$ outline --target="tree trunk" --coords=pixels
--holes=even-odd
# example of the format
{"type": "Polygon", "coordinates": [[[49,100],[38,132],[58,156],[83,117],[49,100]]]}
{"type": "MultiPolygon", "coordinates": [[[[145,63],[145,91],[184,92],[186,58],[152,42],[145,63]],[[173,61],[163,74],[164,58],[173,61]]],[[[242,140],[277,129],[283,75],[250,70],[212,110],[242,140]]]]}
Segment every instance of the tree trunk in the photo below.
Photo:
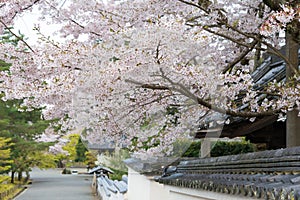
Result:
{"type": "Polygon", "coordinates": [[[18,174],[18,181],[21,181],[22,179],[22,171],[19,171],[18,174]]]}
{"type": "Polygon", "coordinates": [[[11,171],[11,182],[13,185],[14,181],[15,171],[11,171]]]}
{"type": "MultiPolygon", "coordinates": [[[[286,145],[287,147],[300,146],[300,117],[298,117],[298,110],[294,110],[287,113],[286,128],[286,145]]],[[[299,71],[298,67],[299,63],[298,57],[299,45],[293,38],[290,34],[286,33],[286,56],[289,60],[290,61],[292,66],[288,67],[286,67],[286,81],[289,81],[289,78],[293,76],[295,72],[291,69],[295,69],[299,71]]]]}
{"type": "Polygon", "coordinates": [[[25,182],[29,182],[28,181],[30,177],[30,175],[29,170],[26,170],[26,177],[25,182]]]}

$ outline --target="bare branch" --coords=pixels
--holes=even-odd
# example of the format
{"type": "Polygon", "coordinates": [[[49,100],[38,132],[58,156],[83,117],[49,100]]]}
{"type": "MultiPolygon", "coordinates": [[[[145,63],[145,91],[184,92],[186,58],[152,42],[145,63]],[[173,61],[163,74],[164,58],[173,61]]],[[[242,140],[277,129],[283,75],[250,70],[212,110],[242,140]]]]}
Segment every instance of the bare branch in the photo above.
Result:
{"type": "Polygon", "coordinates": [[[61,49],[58,44],[55,43],[55,41],[50,39],[50,37],[44,36],[46,35],[41,32],[39,27],[34,27],[33,31],[34,30],[38,32],[36,33],[41,36],[40,39],[47,42],[48,43],[59,49],[61,49]]]}
{"type": "Polygon", "coordinates": [[[210,12],[208,10],[204,8],[197,4],[190,2],[189,2],[185,0],[177,0],[188,5],[194,6],[194,7],[198,8],[208,14],[210,12]]]}
{"type": "Polygon", "coordinates": [[[229,40],[241,46],[243,46],[249,48],[249,45],[241,42],[237,40],[236,39],[229,36],[221,33],[219,32],[214,31],[208,28],[210,26],[203,26],[203,29],[208,32],[221,37],[229,40]]]}
{"type": "Polygon", "coordinates": [[[277,56],[284,60],[284,63],[285,61],[287,67],[288,67],[296,74],[300,73],[296,70],[296,69],[292,67],[292,64],[287,57],[283,55],[280,51],[268,43],[263,41],[262,40],[262,44],[266,45],[270,50],[268,52],[277,56]]]}
{"type": "MultiPolygon", "coordinates": [[[[86,28],[84,26],[80,24],[76,21],[70,18],[67,20],[69,20],[75,24],[76,25],[83,29],[86,28]]],[[[92,34],[100,37],[101,35],[100,34],[93,31],[89,32],[92,34]]]]}
{"type": "Polygon", "coordinates": [[[137,85],[138,85],[142,88],[156,90],[169,90],[169,87],[165,86],[163,86],[156,84],[145,84],[137,81],[126,79],[125,82],[131,83],[137,85]]]}
{"type": "Polygon", "coordinates": [[[259,91],[256,93],[260,94],[264,94],[277,97],[282,97],[282,95],[280,94],[270,92],[264,91],[259,91]]]}
{"type": "Polygon", "coordinates": [[[167,81],[171,81],[170,83],[175,84],[171,86],[170,86],[154,84],[146,84],[141,82],[130,80],[126,80],[126,81],[137,85],[142,88],[154,90],[163,90],[174,91],[179,93],[185,96],[190,99],[194,100],[196,104],[203,106],[216,112],[223,113],[231,116],[238,117],[248,117],[246,118],[253,117],[258,117],[275,115],[280,112],[280,110],[268,111],[261,112],[241,111],[234,111],[229,109],[225,109],[220,107],[217,105],[212,104],[200,97],[194,94],[187,88],[182,84],[180,83],[175,83],[168,78],[166,77],[165,77],[167,81]]]}
{"type": "Polygon", "coordinates": [[[12,28],[9,28],[0,18],[0,23],[14,36],[19,40],[25,44],[25,46],[26,46],[33,52],[35,52],[29,44],[22,38],[16,34],[10,29],[12,28]]]}
{"type": "MultiPolygon", "coordinates": [[[[37,3],[41,0],[36,0],[31,4],[30,4],[27,6],[21,9],[21,11],[24,11],[31,8],[37,3]]],[[[18,13],[19,15],[19,12],[15,12],[13,16],[12,17],[13,20],[15,18],[18,13]]]]}
{"type": "Polygon", "coordinates": [[[156,60],[157,64],[160,64],[160,60],[162,57],[163,56],[159,56],[160,50],[161,42],[160,40],[156,48],[155,60],[156,58],[157,62],[156,60]]]}
{"type": "MultiPolygon", "coordinates": [[[[68,20],[78,26],[82,29],[83,29],[86,27],[82,25],[73,19],[69,18],[65,19],[68,20]]],[[[47,2],[50,7],[57,11],[57,13],[61,12],[55,7],[48,2],[47,2]]],[[[89,32],[92,34],[100,37],[101,35],[98,33],[93,31],[89,32]]]]}
{"type": "Polygon", "coordinates": [[[238,63],[247,55],[252,51],[258,42],[258,40],[254,40],[251,44],[251,47],[246,49],[243,53],[242,51],[242,54],[241,54],[232,62],[223,70],[223,73],[228,72],[226,71],[230,70],[238,63]]]}

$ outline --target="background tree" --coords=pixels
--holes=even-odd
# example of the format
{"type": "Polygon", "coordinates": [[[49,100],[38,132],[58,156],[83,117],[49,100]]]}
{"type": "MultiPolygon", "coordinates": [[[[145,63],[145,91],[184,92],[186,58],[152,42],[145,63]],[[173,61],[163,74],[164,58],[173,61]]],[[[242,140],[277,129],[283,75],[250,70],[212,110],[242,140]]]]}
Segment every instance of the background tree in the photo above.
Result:
{"type": "Polygon", "coordinates": [[[88,151],[81,139],[80,136],[80,134],[78,140],[78,141],[75,147],[76,151],[75,163],[76,162],[84,162],[86,159],[86,155],[84,154],[88,151]]]}
{"type": "Polygon", "coordinates": [[[92,152],[91,151],[87,151],[85,154],[86,159],[85,162],[86,166],[87,164],[87,168],[88,170],[93,168],[97,165],[95,163],[97,160],[96,155],[92,152]]]}
{"type": "Polygon", "coordinates": [[[7,176],[4,175],[9,171],[10,167],[10,165],[12,162],[12,160],[10,158],[10,148],[9,150],[10,144],[10,139],[5,138],[1,137],[0,138],[0,185],[5,181],[7,180],[7,176]]]}
{"type": "Polygon", "coordinates": [[[49,121],[42,120],[40,117],[41,115],[40,110],[25,111],[23,107],[21,106],[22,102],[21,100],[11,100],[5,102],[0,100],[0,117],[3,123],[2,123],[0,136],[10,138],[13,145],[12,144],[10,148],[11,152],[11,158],[13,161],[10,166],[11,176],[12,174],[11,180],[13,183],[15,173],[17,172],[20,180],[22,177],[22,172],[28,173],[31,167],[36,166],[36,164],[40,158],[32,157],[33,154],[40,151],[44,151],[48,149],[49,144],[40,142],[35,142],[38,138],[44,131],[49,125],[49,121]]]}

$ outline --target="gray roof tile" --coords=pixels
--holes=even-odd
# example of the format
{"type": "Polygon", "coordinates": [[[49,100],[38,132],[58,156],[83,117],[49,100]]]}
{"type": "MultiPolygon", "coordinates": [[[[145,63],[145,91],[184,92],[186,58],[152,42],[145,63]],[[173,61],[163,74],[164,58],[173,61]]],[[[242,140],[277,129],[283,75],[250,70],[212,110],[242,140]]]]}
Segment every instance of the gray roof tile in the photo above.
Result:
{"type": "Polygon", "coordinates": [[[102,196],[103,198],[104,194],[106,197],[110,197],[115,200],[114,196],[119,194],[119,193],[123,194],[127,192],[127,183],[124,181],[118,181],[116,180],[114,181],[108,178],[106,175],[102,174],[97,177],[97,190],[101,197],[102,196]]]}
{"type": "Polygon", "coordinates": [[[176,166],[178,170],[174,170],[174,165],[168,176],[162,176],[156,179],[159,183],[170,185],[195,189],[199,189],[226,193],[234,195],[243,195],[251,197],[269,199],[300,199],[300,147],[291,148],[244,154],[232,156],[226,156],[214,158],[206,158],[187,161],[182,161],[176,166]]]}
{"type": "MultiPolygon", "coordinates": [[[[251,75],[253,79],[254,83],[253,89],[261,92],[266,85],[276,79],[277,82],[284,81],[285,81],[286,72],[286,68],[285,64],[283,60],[275,56],[266,56],[266,57],[263,63],[257,68],[254,71],[251,75]]],[[[217,125],[216,121],[220,119],[224,121],[227,119],[230,119],[230,124],[224,126],[229,126],[232,124],[238,123],[247,120],[246,118],[238,117],[234,117],[228,116],[224,114],[212,112],[208,114],[204,117],[205,118],[200,119],[200,123],[199,128],[201,130],[207,130],[205,129],[216,127],[217,125]],[[208,124],[213,124],[213,126],[208,126],[208,124]]],[[[239,110],[244,110],[248,109],[249,104],[245,104],[241,103],[241,99],[243,96],[239,97],[236,102],[238,103],[239,110]]],[[[261,97],[266,97],[266,95],[261,95],[261,97]]],[[[300,50],[299,52],[299,61],[300,59],[300,50]]],[[[271,97],[269,98],[273,98],[275,97],[271,97]]],[[[300,64],[299,67],[300,69],[300,64]]]]}

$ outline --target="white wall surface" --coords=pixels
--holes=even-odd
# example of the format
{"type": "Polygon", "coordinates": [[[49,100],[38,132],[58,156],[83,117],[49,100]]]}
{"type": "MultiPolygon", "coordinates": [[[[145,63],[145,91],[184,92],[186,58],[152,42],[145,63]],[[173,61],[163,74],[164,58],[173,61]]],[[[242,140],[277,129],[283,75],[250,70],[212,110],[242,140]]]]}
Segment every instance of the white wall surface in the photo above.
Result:
{"type": "Polygon", "coordinates": [[[213,192],[202,190],[197,190],[186,188],[177,187],[160,184],[152,180],[152,177],[148,177],[140,174],[134,170],[128,167],[128,190],[127,194],[128,196],[128,200],[253,200],[253,198],[248,198],[243,196],[231,195],[221,193],[213,192]]]}

